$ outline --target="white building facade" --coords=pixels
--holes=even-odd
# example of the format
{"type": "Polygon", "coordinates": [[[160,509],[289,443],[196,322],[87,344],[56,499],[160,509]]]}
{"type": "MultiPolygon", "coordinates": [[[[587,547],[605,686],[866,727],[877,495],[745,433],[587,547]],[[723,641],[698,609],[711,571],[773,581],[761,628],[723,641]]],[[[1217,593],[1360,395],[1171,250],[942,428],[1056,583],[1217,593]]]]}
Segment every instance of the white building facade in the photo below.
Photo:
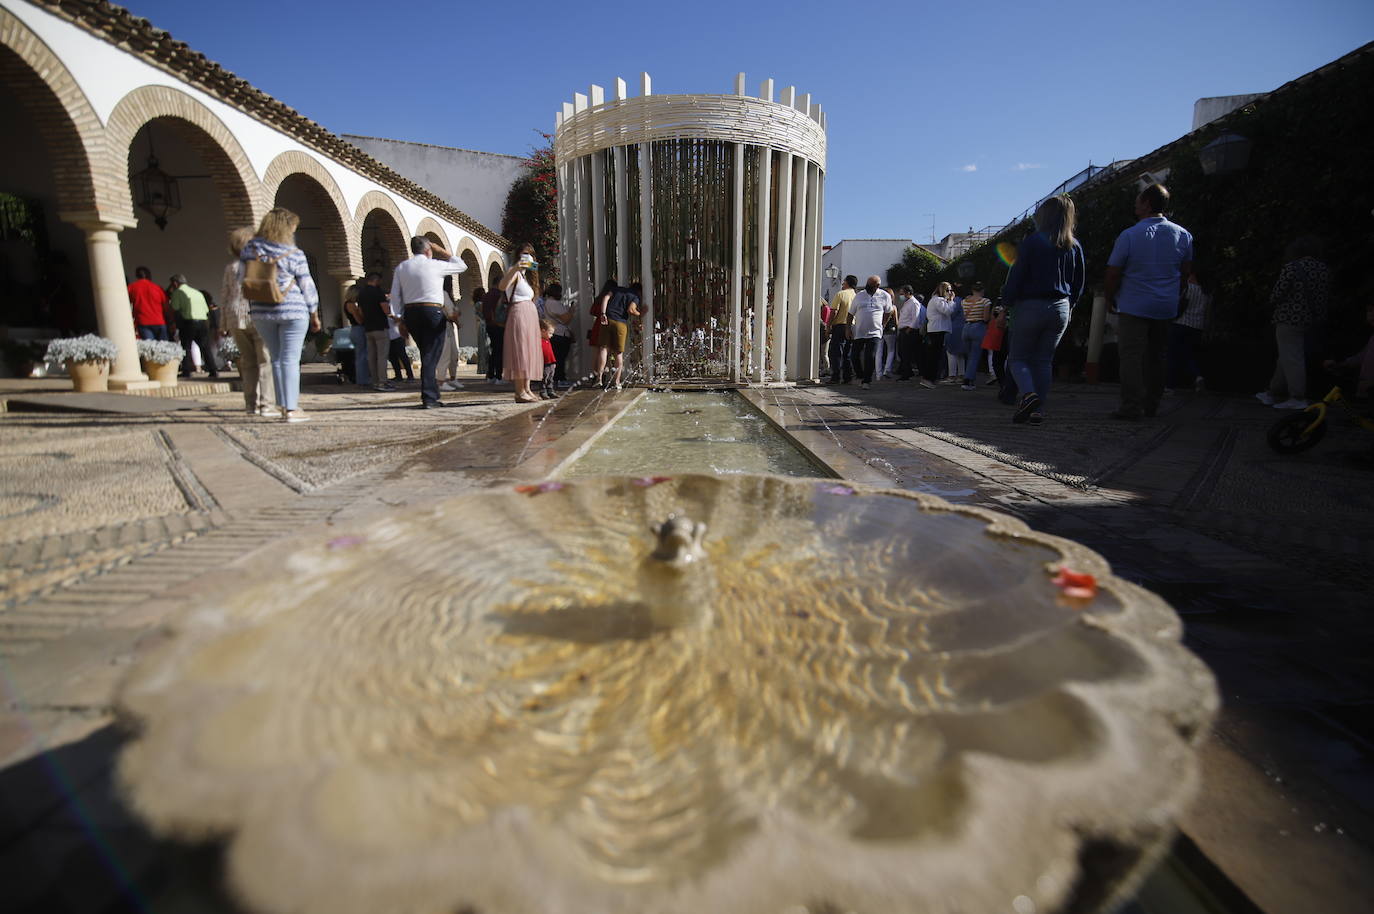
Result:
{"type": "Polygon", "coordinates": [[[462,256],[469,266],[454,296],[462,296],[504,269],[506,241],[501,235],[128,12],[101,0],[3,0],[0,4],[0,114],[9,142],[0,145],[0,192],[6,204],[3,323],[9,327],[51,324],[66,329],[96,329],[120,348],[109,379],[116,390],[148,383],[139,368],[126,285],[136,266],[148,266],[161,284],[173,273],[185,273],[192,285],[218,293],[229,229],[257,223],[273,206],[285,206],[302,216],[297,242],[305,251],[321,294],[321,315],[326,325],[339,324],[342,294],[355,278],[374,268],[385,274],[408,255],[407,237],[425,234],[462,256]],[[180,205],[166,213],[164,227],[140,207],[133,180],[153,166],[176,179],[180,205]],[[53,296],[42,290],[63,283],[65,319],[54,318],[53,296]]]}
{"type": "Polygon", "coordinates": [[[822,274],[824,278],[822,297],[828,300],[840,290],[843,279],[846,275],[855,275],[861,287],[869,275],[877,275],[887,285],[887,272],[891,266],[901,261],[905,250],[917,244],[909,239],[846,239],[824,250],[822,257],[822,274]]]}

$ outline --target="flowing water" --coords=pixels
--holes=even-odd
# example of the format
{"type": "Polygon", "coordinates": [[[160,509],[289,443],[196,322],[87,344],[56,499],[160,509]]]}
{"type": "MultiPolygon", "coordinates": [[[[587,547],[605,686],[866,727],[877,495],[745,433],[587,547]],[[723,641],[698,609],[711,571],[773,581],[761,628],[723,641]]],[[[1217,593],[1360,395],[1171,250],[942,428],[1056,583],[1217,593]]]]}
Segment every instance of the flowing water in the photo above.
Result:
{"type": "Polygon", "coordinates": [[[742,397],[731,391],[668,391],[646,393],[599,438],[588,451],[560,475],[567,477],[696,473],[717,474],[764,473],[801,477],[832,476],[831,472],[815,463],[742,397]]]}
{"type": "MultiPolygon", "coordinates": [[[[816,464],[747,401],[732,391],[668,391],[647,393],[561,475],[567,478],[601,476],[697,473],[734,474],[762,472],[801,477],[834,476],[830,470],[816,464]]],[[[1137,898],[1123,906],[1118,914],[1225,914],[1234,910],[1187,874],[1172,854],[1147,880],[1137,898]]]]}

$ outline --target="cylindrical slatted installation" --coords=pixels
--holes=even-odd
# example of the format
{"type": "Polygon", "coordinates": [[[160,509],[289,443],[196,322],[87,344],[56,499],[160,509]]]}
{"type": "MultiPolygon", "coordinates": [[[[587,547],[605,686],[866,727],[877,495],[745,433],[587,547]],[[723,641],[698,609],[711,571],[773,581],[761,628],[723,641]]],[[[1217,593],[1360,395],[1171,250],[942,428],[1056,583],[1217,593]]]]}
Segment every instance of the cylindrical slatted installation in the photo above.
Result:
{"type": "Polygon", "coordinates": [[[788,88],[774,103],[772,80],[766,80],[758,98],[745,95],[742,73],[731,95],[652,95],[648,75],[641,74],[641,95],[627,98],[626,82],[616,79],[610,100],[599,85],[565,105],[556,118],[555,155],[565,195],[560,221],[563,283],[579,314],[586,314],[594,295],[608,279],[623,285],[641,281],[646,315],[631,324],[625,355],[645,383],[680,380],[772,382],[816,377],[813,273],[818,265],[826,138],[819,106],[788,88]]]}

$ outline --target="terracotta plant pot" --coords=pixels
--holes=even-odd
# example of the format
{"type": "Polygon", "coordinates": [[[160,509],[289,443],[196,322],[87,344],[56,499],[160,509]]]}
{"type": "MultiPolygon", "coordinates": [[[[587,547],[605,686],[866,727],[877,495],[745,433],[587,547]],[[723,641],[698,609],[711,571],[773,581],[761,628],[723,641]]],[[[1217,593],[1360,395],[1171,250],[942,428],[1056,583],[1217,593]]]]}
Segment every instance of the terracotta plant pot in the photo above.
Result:
{"type": "Polygon", "coordinates": [[[164,363],[151,362],[144,360],[142,364],[144,372],[148,374],[150,379],[156,381],[163,387],[175,387],[178,383],[178,371],[180,363],[176,361],[164,363]]]}
{"type": "Polygon", "coordinates": [[[69,361],[66,363],[68,373],[72,380],[75,388],[78,392],[102,392],[108,390],[109,368],[109,363],[105,361],[76,362],[69,361]]]}

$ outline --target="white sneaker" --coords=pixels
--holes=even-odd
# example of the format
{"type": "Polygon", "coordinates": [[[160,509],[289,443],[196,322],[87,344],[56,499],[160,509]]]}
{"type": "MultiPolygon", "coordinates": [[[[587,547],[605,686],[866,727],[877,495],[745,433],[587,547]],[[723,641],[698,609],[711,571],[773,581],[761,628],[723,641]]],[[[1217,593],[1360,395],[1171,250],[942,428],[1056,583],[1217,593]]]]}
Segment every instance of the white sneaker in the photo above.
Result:
{"type": "Polygon", "coordinates": [[[289,423],[297,423],[310,421],[311,417],[302,410],[291,410],[286,413],[285,421],[289,423]]]}
{"type": "Polygon", "coordinates": [[[1273,406],[1276,402],[1272,395],[1266,391],[1262,391],[1255,394],[1255,399],[1267,406],[1273,406]]]}
{"type": "Polygon", "coordinates": [[[267,405],[259,408],[257,412],[258,415],[265,418],[278,418],[281,416],[281,412],[274,406],[267,405]]]}
{"type": "Polygon", "coordinates": [[[1283,410],[1306,409],[1310,404],[1306,399],[1291,398],[1282,402],[1273,404],[1274,408],[1283,410]]]}
{"type": "Polygon", "coordinates": [[[870,389],[870,384],[867,382],[861,382],[860,388],[865,390],[870,389]]]}
{"type": "Polygon", "coordinates": [[[447,381],[440,385],[440,389],[444,391],[456,391],[464,389],[462,384],[456,380],[450,380],[452,381],[447,381]]]}

